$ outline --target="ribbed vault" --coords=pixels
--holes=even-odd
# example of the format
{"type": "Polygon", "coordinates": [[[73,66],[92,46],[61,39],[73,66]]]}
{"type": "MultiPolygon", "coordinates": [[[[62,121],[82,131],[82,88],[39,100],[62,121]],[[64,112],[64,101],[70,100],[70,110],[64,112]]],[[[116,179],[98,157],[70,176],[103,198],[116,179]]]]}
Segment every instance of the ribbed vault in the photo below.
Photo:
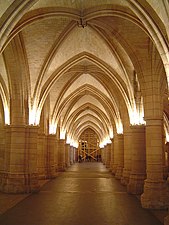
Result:
{"type": "MultiPolygon", "coordinates": [[[[166,45],[166,33],[164,25],[158,16],[147,2],[143,3],[139,1],[128,0],[124,1],[113,0],[101,1],[65,1],[41,0],[28,3],[20,2],[20,10],[16,11],[15,19],[10,27],[10,11],[6,11],[7,22],[1,41],[0,70],[0,92],[5,114],[5,121],[9,124],[16,115],[11,111],[12,105],[11,98],[21,92],[22,98],[14,101],[21,107],[22,120],[27,124],[39,125],[46,104],[48,107],[49,133],[54,133],[59,129],[73,140],[77,140],[88,126],[96,132],[101,142],[112,137],[116,133],[122,133],[127,124],[143,124],[145,118],[149,118],[150,102],[155,101],[149,94],[156,92],[164,97],[166,104],[168,95],[167,81],[168,77],[168,51],[166,45]],[[22,62],[22,68],[17,67],[18,62],[22,62]],[[146,14],[146,8],[150,11],[151,15],[146,14]],[[14,60],[9,59],[11,54],[14,60]],[[156,89],[154,84],[158,82],[156,89]],[[159,24],[158,29],[155,23],[159,24]],[[11,66],[16,69],[9,69],[11,66]]],[[[159,106],[160,99],[154,108],[154,114],[159,106]]],[[[10,6],[14,8],[18,6],[13,2],[10,6]]]]}

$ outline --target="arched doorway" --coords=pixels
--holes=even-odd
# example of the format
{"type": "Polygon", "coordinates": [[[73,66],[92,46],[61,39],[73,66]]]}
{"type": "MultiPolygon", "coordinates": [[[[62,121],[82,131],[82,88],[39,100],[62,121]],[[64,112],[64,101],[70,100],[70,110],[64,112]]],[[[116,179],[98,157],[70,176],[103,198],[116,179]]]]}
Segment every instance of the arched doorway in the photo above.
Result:
{"type": "Polygon", "coordinates": [[[99,147],[99,140],[98,136],[95,131],[90,128],[87,128],[81,135],[79,139],[78,155],[78,159],[82,159],[81,160],[86,162],[91,161],[100,161],[101,159],[101,151],[99,147]]]}

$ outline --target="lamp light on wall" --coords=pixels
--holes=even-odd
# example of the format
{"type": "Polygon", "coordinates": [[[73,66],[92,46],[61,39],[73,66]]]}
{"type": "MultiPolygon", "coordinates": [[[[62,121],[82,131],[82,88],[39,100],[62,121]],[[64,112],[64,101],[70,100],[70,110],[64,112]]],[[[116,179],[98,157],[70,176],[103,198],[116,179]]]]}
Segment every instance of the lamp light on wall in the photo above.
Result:
{"type": "Polygon", "coordinates": [[[60,139],[65,139],[66,131],[67,130],[61,129],[60,132],[60,139]]]}
{"type": "Polygon", "coordinates": [[[56,134],[57,124],[56,123],[53,123],[49,124],[49,134],[56,134]]]}
{"type": "Polygon", "coordinates": [[[68,134],[67,136],[66,141],[67,144],[71,144],[71,138],[68,134]]]}
{"type": "Polygon", "coordinates": [[[7,107],[6,106],[4,110],[5,118],[5,124],[8,125],[10,124],[10,117],[9,108],[7,107]]]}

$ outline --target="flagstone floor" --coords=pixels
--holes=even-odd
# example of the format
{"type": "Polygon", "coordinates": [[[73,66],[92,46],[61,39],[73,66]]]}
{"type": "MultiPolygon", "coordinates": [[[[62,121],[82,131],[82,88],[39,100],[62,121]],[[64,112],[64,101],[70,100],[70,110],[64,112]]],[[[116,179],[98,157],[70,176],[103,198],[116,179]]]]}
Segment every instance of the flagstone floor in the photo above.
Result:
{"type": "MultiPolygon", "coordinates": [[[[127,194],[126,187],[122,186],[119,181],[115,179],[102,163],[98,162],[85,162],[81,163],[77,163],[71,166],[66,172],[62,173],[56,178],[43,185],[39,193],[28,195],[6,195],[6,199],[4,198],[0,205],[0,224],[3,225],[144,225],[162,225],[159,219],[153,215],[151,211],[142,208],[139,200],[133,195],[127,194]],[[2,202],[4,202],[4,210],[2,207],[2,202]],[[11,206],[10,203],[9,196],[11,196],[11,206]]],[[[5,196],[4,194],[0,194],[0,200],[2,200],[2,196],[5,196]]]]}

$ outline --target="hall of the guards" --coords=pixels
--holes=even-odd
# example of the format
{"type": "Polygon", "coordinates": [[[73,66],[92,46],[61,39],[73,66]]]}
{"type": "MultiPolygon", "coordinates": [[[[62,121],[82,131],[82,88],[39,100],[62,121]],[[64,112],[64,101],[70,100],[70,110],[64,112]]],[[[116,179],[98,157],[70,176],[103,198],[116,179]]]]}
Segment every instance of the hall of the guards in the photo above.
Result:
{"type": "Polygon", "coordinates": [[[0,203],[0,224],[5,225],[156,225],[164,224],[169,225],[169,216],[167,212],[169,205],[169,54],[169,0],[0,0],[0,199],[3,199],[3,206],[7,205],[7,199],[21,196],[22,199],[2,213],[0,203]],[[160,213],[166,213],[162,222],[153,214],[160,213]]]}

